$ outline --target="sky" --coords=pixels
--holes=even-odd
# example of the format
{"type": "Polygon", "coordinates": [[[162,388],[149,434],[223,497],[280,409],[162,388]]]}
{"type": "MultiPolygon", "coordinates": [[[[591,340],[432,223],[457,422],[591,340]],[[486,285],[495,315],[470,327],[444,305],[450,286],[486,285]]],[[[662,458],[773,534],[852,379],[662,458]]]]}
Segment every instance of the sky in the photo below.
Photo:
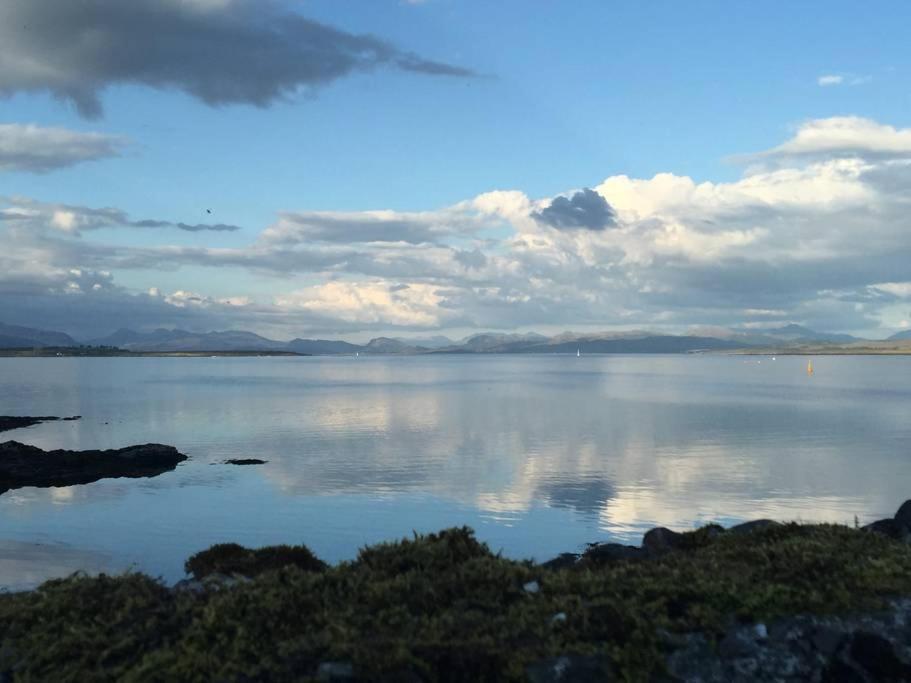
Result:
{"type": "Polygon", "coordinates": [[[120,328],[247,329],[278,339],[329,337],[359,341],[378,336],[462,335],[481,330],[563,331],[646,329],[676,333],[720,327],[765,328],[791,323],[879,338],[911,327],[911,53],[906,46],[911,6],[904,2],[723,3],[465,0],[0,0],[0,322],[58,330],[89,340],[120,328]]]}

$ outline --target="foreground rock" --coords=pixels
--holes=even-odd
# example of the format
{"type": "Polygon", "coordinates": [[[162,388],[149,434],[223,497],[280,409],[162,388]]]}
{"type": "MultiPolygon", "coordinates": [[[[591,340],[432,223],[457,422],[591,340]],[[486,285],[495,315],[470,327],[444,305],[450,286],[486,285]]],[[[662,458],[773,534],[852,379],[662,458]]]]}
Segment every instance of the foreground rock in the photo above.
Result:
{"type": "Polygon", "coordinates": [[[33,417],[31,416],[0,416],[0,432],[33,426],[43,422],[54,421],[72,421],[79,420],[81,416],[64,417],[50,416],[33,417]]]}
{"type": "Polygon", "coordinates": [[[825,617],[805,615],[774,620],[767,626],[762,623],[735,625],[714,642],[703,633],[664,634],[664,646],[670,650],[666,662],[667,672],[677,681],[699,681],[703,683],[748,683],[752,681],[911,681],[911,663],[907,645],[911,620],[911,600],[894,600],[884,610],[862,615],[825,617]]]}
{"type": "Polygon", "coordinates": [[[159,444],[138,445],[114,450],[93,450],[81,451],[59,450],[45,451],[39,448],[14,441],[0,443],[0,495],[10,490],[27,486],[40,487],[65,486],[90,483],[105,478],[127,477],[131,478],[152,477],[174,469],[181,462],[188,458],[173,447],[159,444]]]}
{"type": "Polygon", "coordinates": [[[663,530],[650,534],[641,548],[601,547],[602,563],[567,555],[544,565],[505,558],[477,540],[469,528],[453,529],[362,548],[355,559],[328,567],[304,545],[251,549],[233,544],[215,545],[187,560],[189,578],[173,587],[134,571],[116,577],[75,575],[23,593],[0,593],[0,681],[91,680],[344,681],[529,681],[540,683],[583,681],[726,681],[911,681],[911,545],[885,535],[833,524],[783,524],[760,521],[724,530],[716,524],[683,533],[663,530]]]}

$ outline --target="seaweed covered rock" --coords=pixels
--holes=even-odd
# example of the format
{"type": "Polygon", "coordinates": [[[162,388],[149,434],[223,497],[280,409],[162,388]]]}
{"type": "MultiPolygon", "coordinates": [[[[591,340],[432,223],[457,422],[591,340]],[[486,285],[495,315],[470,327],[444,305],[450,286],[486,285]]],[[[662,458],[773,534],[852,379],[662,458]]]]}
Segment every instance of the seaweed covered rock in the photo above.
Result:
{"type": "Polygon", "coordinates": [[[426,571],[447,570],[473,559],[494,557],[488,546],[475,538],[474,531],[466,526],[424,535],[415,534],[413,539],[404,539],[396,542],[380,544],[362,549],[359,553],[355,564],[367,567],[372,571],[390,575],[396,575],[415,570],[426,571]]]}
{"type": "Polygon", "coordinates": [[[146,444],[111,450],[92,450],[82,451],[60,450],[45,451],[39,448],[14,441],[0,443],[0,495],[9,490],[28,486],[43,487],[66,486],[89,483],[105,478],[129,477],[134,478],[155,476],[171,470],[188,458],[173,447],[160,444],[146,444]]]}
{"type": "Polygon", "coordinates": [[[258,552],[227,544],[204,556],[215,571],[206,578],[227,589],[171,590],[146,577],[76,577],[47,584],[30,594],[0,594],[0,673],[16,680],[150,680],[289,681],[339,679],[379,681],[675,680],[732,681],[775,680],[875,680],[907,680],[907,624],[911,623],[911,601],[892,598],[911,595],[911,546],[844,526],[786,524],[742,534],[700,530],[684,533],[680,549],[635,562],[621,561],[559,569],[499,557],[464,527],[365,548],[357,559],[313,572],[281,560],[251,579],[239,579],[230,564],[252,562],[258,552]]]}
{"type": "Polygon", "coordinates": [[[185,564],[185,570],[199,580],[215,575],[254,577],[266,572],[292,566],[304,571],[315,572],[324,570],[327,565],[317,557],[305,545],[293,546],[285,545],[264,547],[257,549],[249,549],[233,543],[215,545],[190,557],[185,564]]]}

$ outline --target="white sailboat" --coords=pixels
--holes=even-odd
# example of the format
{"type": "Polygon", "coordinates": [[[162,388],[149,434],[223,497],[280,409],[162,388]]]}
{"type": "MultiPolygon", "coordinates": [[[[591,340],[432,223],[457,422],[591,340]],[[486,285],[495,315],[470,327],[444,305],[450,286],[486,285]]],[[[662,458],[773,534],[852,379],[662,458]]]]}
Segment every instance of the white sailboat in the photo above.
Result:
{"type": "Polygon", "coordinates": [[[577,357],[580,357],[581,355],[581,350],[579,349],[577,349],[577,357]]]}

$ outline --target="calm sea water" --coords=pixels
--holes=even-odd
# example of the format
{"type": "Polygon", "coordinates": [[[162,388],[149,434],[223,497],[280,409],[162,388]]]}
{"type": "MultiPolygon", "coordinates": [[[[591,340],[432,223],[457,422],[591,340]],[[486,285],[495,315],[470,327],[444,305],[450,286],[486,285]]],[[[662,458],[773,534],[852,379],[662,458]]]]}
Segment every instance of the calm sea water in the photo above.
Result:
{"type": "Polygon", "coordinates": [[[911,357],[818,357],[815,376],[807,377],[805,357],[694,356],[453,356],[330,358],[97,358],[0,359],[0,415],[83,415],[82,421],[51,423],[0,435],[46,448],[110,448],[153,441],[174,445],[191,458],[174,471],[151,479],[118,479],[65,488],[15,490],[0,496],[0,586],[18,588],[78,569],[116,571],[134,567],[172,581],[183,577],[183,559],[215,542],[234,541],[249,545],[304,542],[329,562],[350,558],[365,544],[455,525],[471,525],[482,539],[509,556],[543,559],[599,539],[638,542],[643,531],[657,524],[683,529],[711,521],[726,523],[757,517],[861,523],[891,512],[911,494],[911,357]],[[264,466],[236,467],[221,462],[239,456],[269,460],[264,466]]]}

